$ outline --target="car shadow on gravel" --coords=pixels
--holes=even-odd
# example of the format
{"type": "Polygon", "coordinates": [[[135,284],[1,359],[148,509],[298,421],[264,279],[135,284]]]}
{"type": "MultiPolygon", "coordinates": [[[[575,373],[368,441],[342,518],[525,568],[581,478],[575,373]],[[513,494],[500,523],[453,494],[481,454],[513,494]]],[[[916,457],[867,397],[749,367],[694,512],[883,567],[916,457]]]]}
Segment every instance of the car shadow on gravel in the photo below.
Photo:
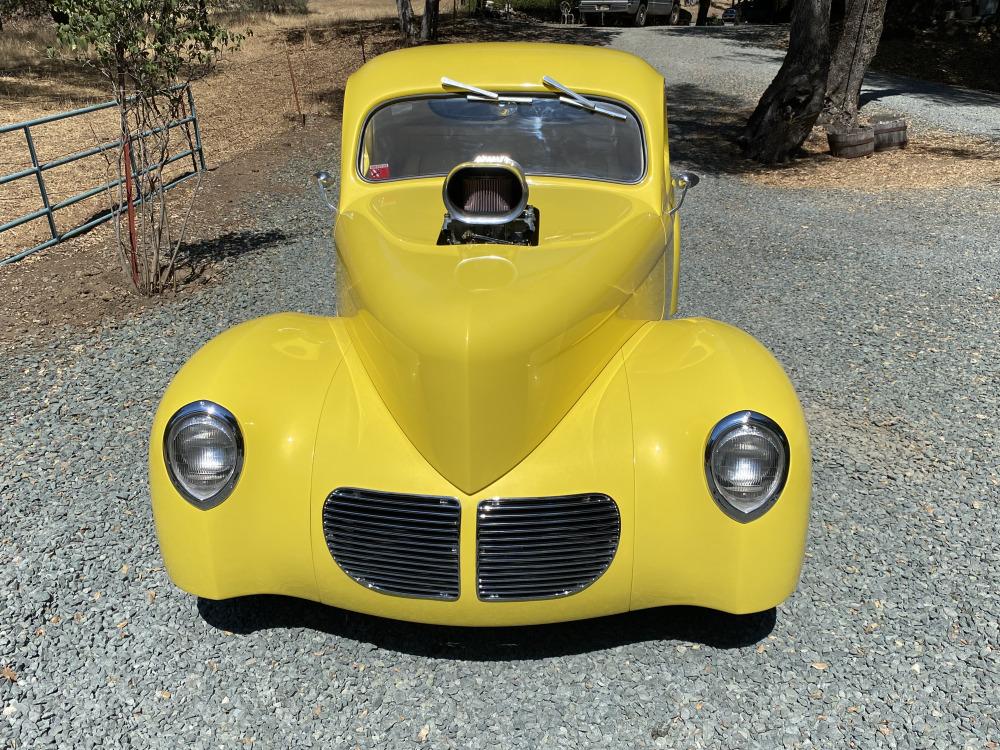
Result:
{"type": "Polygon", "coordinates": [[[257,595],[217,601],[198,598],[198,609],[203,620],[212,627],[240,635],[249,635],[259,631],[307,629],[370,644],[380,648],[421,656],[479,661],[540,659],[585,653],[652,641],[676,642],[680,645],[702,645],[720,649],[744,648],[755,644],[771,634],[776,622],[776,609],[740,616],[703,608],[686,606],[663,607],[582,621],[535,626],[479,628],[421,625],[355,613],[304,600],[275,595],[257,595]]]}

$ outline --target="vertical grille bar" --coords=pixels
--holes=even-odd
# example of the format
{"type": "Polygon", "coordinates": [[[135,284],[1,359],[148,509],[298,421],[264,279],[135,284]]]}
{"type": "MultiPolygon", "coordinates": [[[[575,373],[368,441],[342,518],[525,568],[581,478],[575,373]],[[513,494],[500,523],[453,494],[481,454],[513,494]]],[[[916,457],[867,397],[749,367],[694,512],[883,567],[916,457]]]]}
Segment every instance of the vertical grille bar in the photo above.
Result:
{"type": "Polygon", "coordinates": [[[381,592],[410,597],[456,600],[460,593],[459,550],[461,507],[456,498],[389,493],[352,488],[339,488],[329,495],[323,506],[323,530],[328,548],[335,562],[349,576],[362,585],[381,592]]]}

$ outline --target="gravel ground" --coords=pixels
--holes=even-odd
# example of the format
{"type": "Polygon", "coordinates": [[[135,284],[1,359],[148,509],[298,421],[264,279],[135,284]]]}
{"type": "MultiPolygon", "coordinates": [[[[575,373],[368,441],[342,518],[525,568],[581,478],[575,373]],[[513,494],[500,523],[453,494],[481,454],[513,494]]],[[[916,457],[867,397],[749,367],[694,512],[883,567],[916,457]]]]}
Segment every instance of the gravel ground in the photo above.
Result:
{"type": "MultiPolygon", "coordinates": [[[[778,71],[784,56],[784,50],[774,48],[775,41],[786,36],[786,27],[751,26],[695,28],[648,27],[644,29],[631,29],[619,35],[615,45],[658,62],[670,81],[687,81],[703,85],[712,90],[735,94],[752,107],[778,71]]],[[[864,113],[901,112],[920,125],[980,136],[1000,137],[1000,94],[971,90],[870,71],[861,92],[864,113]]]]}
{"type": "MultiPolygon", "coordinates": [[[[275,178],[273,191],[247,196],[262,220],[257,250],[225,261],[224,283],[128,320],[87,331],[66,328],[46,347],[17,349],[0,363],[0,498],[0,747],[208,747],[655,748],[996,748],[1000,738],[1000,551],[995,533],[1000,521],[998,336],[1000,332],[1000,223],[992,190],[924,191],[874,196],[831,191],[792,191],[749,184],[738,176],[708,174],[686,204],[682,313],[714,316],[748,329],[768,345],[788,368],[807,410],[815,447],[814,512],[801,590],[775,612],[740,619],[697,609],[664,609],[576,624],[505,630],[469,631],[393,623],[276,597],[203,604],[173,588],[160,566],[145,478],[146,440],[153,409],[169,378],[199,344],[236,322],[281,309],[330,312],[333,257],[324,216],[302,177],[336,157],[297,157],[275,178]]],[[[719,48],[686,41],[656,50],[673,86],[685,83],[732,95],[740,72],[698,79],[696,62],[719,48]]],[[[635,49],[662,29],[624,33],[617,43],[635,49]]],[[[684,161],[682,138],[673,155],[684,161]]]]}

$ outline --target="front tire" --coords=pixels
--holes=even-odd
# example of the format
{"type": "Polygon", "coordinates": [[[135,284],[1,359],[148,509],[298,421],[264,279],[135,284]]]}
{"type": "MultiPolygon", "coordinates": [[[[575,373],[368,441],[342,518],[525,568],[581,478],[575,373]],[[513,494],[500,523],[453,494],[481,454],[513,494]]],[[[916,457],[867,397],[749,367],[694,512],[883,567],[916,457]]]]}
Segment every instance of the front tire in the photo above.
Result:
{"type": "Polygon", "coordinates": [[[646,25],[647,17],[647,5],[641,2],[633,20],[633,25],[636,27],[643,27],[646,25]]]}

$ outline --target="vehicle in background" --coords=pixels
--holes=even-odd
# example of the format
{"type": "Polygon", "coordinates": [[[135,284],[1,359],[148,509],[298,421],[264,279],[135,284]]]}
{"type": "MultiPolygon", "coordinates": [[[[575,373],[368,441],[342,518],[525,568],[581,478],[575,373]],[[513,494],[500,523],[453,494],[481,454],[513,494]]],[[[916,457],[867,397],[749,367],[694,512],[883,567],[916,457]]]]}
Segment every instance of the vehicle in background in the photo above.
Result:
{"type": "Polygon", "coordinates": [[[583,24],[592,26],[602,25],[616,16],[626,18],[633,26],[644,27],[650,18],[661,18],[671,25],[676,25],[686,20],[690,23],[691,13],[682,9],[680,0],[581,0],[578,8],[579,18],[583,24]]]}

